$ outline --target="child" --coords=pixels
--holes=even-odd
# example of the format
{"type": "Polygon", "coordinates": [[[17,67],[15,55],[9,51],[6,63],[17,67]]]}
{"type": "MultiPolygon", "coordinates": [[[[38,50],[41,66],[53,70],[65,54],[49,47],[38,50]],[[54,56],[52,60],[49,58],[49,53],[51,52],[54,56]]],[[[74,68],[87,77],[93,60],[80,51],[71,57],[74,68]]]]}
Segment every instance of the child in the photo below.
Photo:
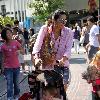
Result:
{"type": "Polygon", "coordinates": [[[96,56],[94,56],[92,61],[87,69],[87,72],[85,73],[83,73],[83,78],[87,80],[88,83],[92,83],[93,88],[93,92],[94,92],[98,95],[99,99],[100,100],[100,50],[94,55],[96,56]]]}
{"type": "Polygon", "coordinates": [[[4,41],[5,41],[3,45],[1,46],[1,50],[3,55],[3,59],[4,73],[5,76],[7,81],[7,100],[14,100],[12,99],[18,100],[19,92],[20,94],[19,83],[19,78],[20,70],[20,66],[18,58],[18,50],[23,54],[24,52],[19,42],[15,40],[12,39],[12,31],[8,28],[4,28],[1,33],[1,36],[4,41]],[[13,90],[13,85],[14,87],[14,93],[13,90]]]}

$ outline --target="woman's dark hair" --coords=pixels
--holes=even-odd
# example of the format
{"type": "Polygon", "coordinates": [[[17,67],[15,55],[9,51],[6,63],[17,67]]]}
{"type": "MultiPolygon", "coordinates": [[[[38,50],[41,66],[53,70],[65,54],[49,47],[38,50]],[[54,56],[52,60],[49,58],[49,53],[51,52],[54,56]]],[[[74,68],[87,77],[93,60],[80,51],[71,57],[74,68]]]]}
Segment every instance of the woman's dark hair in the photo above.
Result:
{"type": "Polygon", "coordinates": [[[13,27],[13,31],[14,29],[18,34],[22,34],[22,31],[17,27],[13,27]]]}
{"type": "Polygon", "coordinates": [[[87,20],[87,21],[91,21],[89,22],[95,23],[95,20],[93,16],[90,16],[87,20]]]}
{"type": "Polygon", "coordinates": [[[18,25],[19,23],[18,19],[17,21],[16,19],[14,22],[14,25],[18,25]]]}
{"type": "Polygon", "coordinates": [[[30,31],[32,31],[32,35],[36,34],[35,33],[33,28],[30,28],[30,31]]]}
{"type": "Polygon", "coordinates": [[[7,30],[8,30],[12,33],[11,29],[6,27],[7,28],[5,28],[1,31],[1,35],[2,39],[3,39],[7,41],[8,40],[7,37],[7,30]]]}
{"type": "Polygon", "coordinates": [[[66,15],[66,12],[59,9],[60,10],[56,10],[53,15],[52,17],[55,21],[56,20],[62,15],[66,15]]]}
{"type": "Polygon", "coordinates": [[[13,31],[14,29],[17,33],[19,30],[19,28],[17,27],[13,27],[13,31]]]}
{"type": "Polygon", "coordinates": [[[11,28],[11,24],[6,24],[5,26],[9,28],[11,28]]]}

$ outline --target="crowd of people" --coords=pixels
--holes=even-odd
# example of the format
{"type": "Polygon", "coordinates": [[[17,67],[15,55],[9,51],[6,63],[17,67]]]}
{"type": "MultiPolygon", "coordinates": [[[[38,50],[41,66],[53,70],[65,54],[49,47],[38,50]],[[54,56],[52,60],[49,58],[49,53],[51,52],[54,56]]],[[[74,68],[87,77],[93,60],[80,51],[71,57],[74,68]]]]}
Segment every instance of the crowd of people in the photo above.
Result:
{"type": "Polygon", "coordinates": [[[100,28],[99,29],[100,25],[100,23],[98,20],[96,23],[94,17],[90,16],[91,17],[87,18],[87,22],[82,25],[84,26],[81,27],[76,23],[73,29],[74,35],[74,39],[73,40],[74,44],[75,52],[79,54],[79,51],[80,45],[84,45],[83,46],[85,50],[85,53],[87,53],[88,59],[88,63],[91,62],[92,58],[93,58],[94,54],[97,54],[95,53],[99,50],[100,36],[99,32],[100,28]]]}
{"type": "MultiPolygon", "coordinates": [[[[93,80],[100,80],[100,63],[99,65],[100,60],[98,56],[100,53],[97,51],[99,51],[100,43],[100,31],[99,33],[100,27],[100,22],[95,23],[94,17],[92,17],[92,16],[88,18],[86,23],[81,27],[80,27],[77,22],[72,29],[65,26],[67,21],[67,17],[66,12],[65,12],[61,10],[56,10],[52,16],[48,17],[46,24],[42,26],[39,32],[34,39],[34,29],[31,28],[28,32],[26,28],[20,29],[19,26],[19,22],[18,20],[14,21],[14,27],[9,24],[8,24],[4,26],[0,25],[0,73],[4,73],[5,76],[7,81],[7,100],[18,100],[20,93],[20,89],[18,83],[20,71],[20,66],[22,66],[22,71],[25,72],[25,66],[24,55],[27,54],[28,49],[31,54],[31,56],[33,64],[37,69],[46,70],[54,70],[59,73],[63,75],[63,79],[64,87],[65,91],[67,91],[69,80],[69,58],[70,60],[72,46],[74,46],[75,50],[76,53],[79,54],[80,43],[83,46],[87,54],[88,60],[88,66],[92,66],[87,69],[89,79],[87,79],[90,83],[91,81],[92,83],[92,78],[90,79],[91,76],[95,77],[93,80]],[[93,72],[89,72],[91,68],[92,68],[96,69],[98,76],[97,74],[98,78],[93,72]],[[95,62],[97,61],[98,63],[95,62]],[[14,92],[13,90],[14,87],[14,92]]],[[[95,81],[93,81],[95,83],[95,87],[97,91],[100,100],[100,84],[96,85],[95,81]]],[[[83,77],[87,75],[87,74],[84,74],[83,77]]],[[[49,94],[49,98],[52,97],[49,94]]],[[[48,98],[48,96],[44,98],[48,98]]]]}

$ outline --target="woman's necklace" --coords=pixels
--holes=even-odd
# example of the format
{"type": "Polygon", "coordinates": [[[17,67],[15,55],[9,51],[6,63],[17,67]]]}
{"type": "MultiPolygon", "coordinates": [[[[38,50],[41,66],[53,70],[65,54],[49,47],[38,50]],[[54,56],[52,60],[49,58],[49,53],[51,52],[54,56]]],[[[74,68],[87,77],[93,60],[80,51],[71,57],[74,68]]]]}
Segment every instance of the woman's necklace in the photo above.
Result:
{"type": "Polygon", "coordinates": [[[56,56],[58,52],[61,39],[61,31],[57,34],[56,32],[57,36],[56,36],[54,32],[52,32],[53,41],[53,44],[54,46],[57,41],[58,41],[57,45],[58,43],[56,50],[56,56]]]}

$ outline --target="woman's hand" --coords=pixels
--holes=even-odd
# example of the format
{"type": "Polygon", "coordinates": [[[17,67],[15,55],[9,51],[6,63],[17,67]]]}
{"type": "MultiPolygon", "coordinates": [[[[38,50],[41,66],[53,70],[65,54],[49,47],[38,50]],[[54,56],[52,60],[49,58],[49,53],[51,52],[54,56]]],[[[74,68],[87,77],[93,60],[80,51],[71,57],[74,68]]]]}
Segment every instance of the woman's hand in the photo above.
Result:
{"type": "Polygon", "coordinates": [[[39,58],[36,58],[35,61],[35,67],[38,68],[41,66],[42,62],[43,61],[39,58]]]}
{"type": "Polygon", "coordinates": [[[59,66],[64,66],[64,64],[63,60],[60,60],[59,62],[59,66]]]}
{"type": "Polygon", "coordinates": [[[64,66],[66,60],[67,60],[69,59],[65,56],[63,56],[63,57],[60,61],[59,59],[59,64],[60,66],[64,66]]]}

